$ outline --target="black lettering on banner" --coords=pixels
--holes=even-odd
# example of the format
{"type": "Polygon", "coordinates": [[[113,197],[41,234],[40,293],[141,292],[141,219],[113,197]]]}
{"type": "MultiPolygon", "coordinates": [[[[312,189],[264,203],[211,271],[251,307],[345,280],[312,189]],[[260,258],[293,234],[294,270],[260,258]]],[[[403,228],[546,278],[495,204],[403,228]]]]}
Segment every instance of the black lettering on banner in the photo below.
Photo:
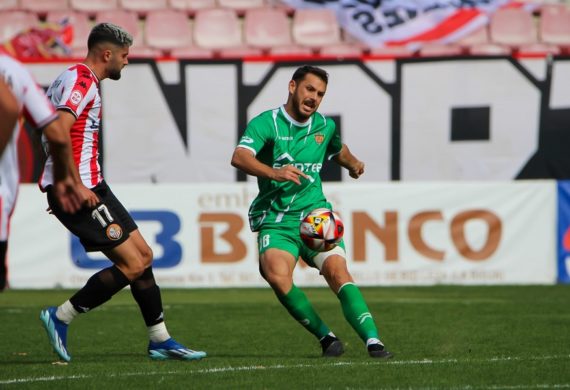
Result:
{"type": "Polygon", "coordinates": [[[407,20],[410,20],[416,18],[416,17],[418,14],[418,13],[417,9],[412,9],[404,8],[406,9],[402,9],[402,11],[407,13],[407,20]]]}
{"type": "MultiPolygon", "coordinates": [[[[382,4],[382,0],[355,0],[356,3],[367,5],[376,9],[380,8],[382,4]]],[[[356,6],[351,4],[352,8],[353,7],[356,6]]]]}
{"type": "Polygon", "coordinates": [[[329,3],[336,3],[340,1],[338,0],[304,0],[305,3],[311,4],[326,5],[329,3]]]}
{"type": "Polygon", "coordinates": [[[445,5],[444,5],[437,3],[434,4],[427,7],[422,11],[427,12],[439,9],[446,8],[449,6],[445,5]]]}
{"type": "Polygon", "coordinates": [[[477,1],[473,0],[461,0],[459,6],[459,7],[464,8],[475,8],[477,5],[477,1]]]}
{"type": "Polygon", "coordinates": [[[373,34],[377,34],[383,31],[382,25],[375,23],[375,19],[371,12],[367,11],[358,11],[353,14],[352,18],[356,21],[361,24],[363,29],[367,32],[373,34]]]}
{"type": "Polygon", "coordinates": [[[387,21],[387,25],[391,28],[402,24],[405,22],[401,17],[399,13],[399,10],[395,9],[390,11],[384,12],[384,15],[387,21]]]}
{"type": "Polygon", "coordinates": [[[488,5],[492,3],[492,0],[460,0],[460,2],[459,6],[464,7],[475,7],[488,5]]]}

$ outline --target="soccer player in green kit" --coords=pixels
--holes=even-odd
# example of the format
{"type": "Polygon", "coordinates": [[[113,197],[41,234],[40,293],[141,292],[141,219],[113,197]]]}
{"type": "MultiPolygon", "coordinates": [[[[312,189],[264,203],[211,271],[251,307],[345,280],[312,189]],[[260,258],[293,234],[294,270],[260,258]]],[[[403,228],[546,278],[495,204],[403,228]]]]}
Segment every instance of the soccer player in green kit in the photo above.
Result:
{"type": "Polygon", "coordinates": [[[333,209],[323,194],[320,173],[324,158],[331,158],[337,163],[348,170],[351,177],[357,178],[364,173],[364,163],[357,159],[341,141],[334,122],[316,112],[325,94],[328,82],[328,73],[317,67],[305,65],[295,71],[288,86],[289,95],[285,105],[262,113],[250,121],[234,152],[231,163],[235,167],[258,178],[259,194],[252,203],[249,211],[250,227],[258,236],[260,271],[288,312],[320,341],[323,356],[340,356],[344,351],[343,344],[331,331],[318,315],[304,293],[293,282],[293,271],[300,256],[310,265],[318,269],[340,301],[345,318],[363,340],[370,356],[378,358],[389,358],[393,355],[386,350],[379,338],[377,327],[361,293],[348,270],[343,242],[328,252],[314,252],[302,243],[299,233],[300,222],[311,210],[322,207],[333,209]]]}

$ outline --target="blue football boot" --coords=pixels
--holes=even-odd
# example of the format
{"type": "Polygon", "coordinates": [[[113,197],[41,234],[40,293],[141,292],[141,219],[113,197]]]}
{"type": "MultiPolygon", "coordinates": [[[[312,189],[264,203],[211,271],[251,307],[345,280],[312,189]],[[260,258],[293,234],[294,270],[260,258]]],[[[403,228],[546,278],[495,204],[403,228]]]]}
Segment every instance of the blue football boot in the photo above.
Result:
{"type": "Polygon", "coordinates": [[[40,319],[48,335],[50,343],[55,351],[63,361],[69,362],[71,358],[67,351],[66,342],[68,325],[61,321],[56,316],[57,307],[48,307],[40,312],[40,319]]]}
{"type": "Polygon", "coordinates": [[[202,351],[196,351],[189,349],[175,341],[174,339],[170,338],[163,342],[157,343],[150,341],[148,348],[148,353],[150,358],[154,360],[168,360],[172,359],[179,360],[200,360],[208,355],[202,351]]]}

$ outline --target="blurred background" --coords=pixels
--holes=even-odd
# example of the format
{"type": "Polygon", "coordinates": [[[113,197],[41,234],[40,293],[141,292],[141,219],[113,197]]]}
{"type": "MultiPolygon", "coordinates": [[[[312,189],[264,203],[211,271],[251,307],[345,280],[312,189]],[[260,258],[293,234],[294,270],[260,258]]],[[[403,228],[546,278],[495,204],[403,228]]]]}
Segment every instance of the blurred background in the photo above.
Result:
{"type": "MultiPolygon", "coordinates": [[[[74,28],[74,37],[71,45],[73,57],[83,57],[86,52],[85,44],[90,28],[95,23],[107,21],[122,25],[135,36],[132,57],[215,58],[238,58],[265,55],[323,56],[336,58],[357,57],[364,55],[387,55],[395,57],[452,55],[567,54],[570,43],[570,18],[567,1],[545,0],[518,2],[503,1],[435,2],[392,1],[346,2],[335,1],[277,0],[102,0],[97,2],[86,0],[1,0],[0,5],[0,41],[7,41],[21,31],[45,22],[58,22],[65,18],[70,20],[74,28]],[[434,28],[437,22],[449,22],[450,8],[460,8],[473,14],[474,10],[487,11],[483,22],[458,36],[444,38],[440,35],[425,35],[409,33],[383,40],[383,42],[416,43],[420,45],[400,45],[396,47],[381,47],[379,40],[369,39],[369,45],[362,41],[362,34],[350,24],[356,20],[372,36],[382,28],[396,30],[397,25],[421,19],[422,15],[432,15],[430,22],[434,28]],[[348,11],[350,20],[342,15],[348,11]]],[[[456,19],[454,24],[464,26],[466,21],[456,19]]],[[[407,30],[415,30],[413,23],[408,23],[407,30]]]]}

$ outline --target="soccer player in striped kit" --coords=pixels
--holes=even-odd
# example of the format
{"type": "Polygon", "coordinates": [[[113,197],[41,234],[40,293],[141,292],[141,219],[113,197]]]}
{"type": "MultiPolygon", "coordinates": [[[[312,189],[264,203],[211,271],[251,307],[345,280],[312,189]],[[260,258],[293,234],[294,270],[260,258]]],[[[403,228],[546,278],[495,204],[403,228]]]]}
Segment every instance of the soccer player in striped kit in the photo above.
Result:
{"type": "Polygon", "coordinates": [[[10,219],[16,203],[19,181],[18,150],[17,143],[20,131],[19,117],[25,118],[30,125],[42,131],[46,141],[46,146],[51,149],[54,157],[50,173],[54,180],[54,197],[60,207],[71,214],[80,208],[86,194],[82,192],[78,182],[71,175],[72,161],[68,135],[61,126],[54,108],[47,98],[44,92],[37,84],[31,75],[23,65],[0,49],[0,98],[1,102],[0,115],[1,127],[0,147],[0,291],[4,290],[8,283],[8,269],[6,259],[9,231],[10,219]]]}
{"type": "Polygon", "coordinates": [[[364,173],[364,163],[357,159],[341,141],[334,122],[316,112],[325,94],[328,82],[328,74],[323,69],[306,65],[295,70],[288,87],[289,95],[285,105],[262,113],[250,121],[234,152],[231,163],[235,167],[258,178],[259,194],[250,206],[249,215],[251,230],[258,233],[260,271],[290,314],[320,341],[323,356],[340,356],[344,351],[343,344],[332,332],[316,312],[304,293],[293,283],[293,272],[300,255],[311,266],[318,269],[340,301],[344,316],[365,344],[369,355],[376,358],[389,358],[393,355],[386,350],[379,338],[377,327],[364,299],[347,268],[344,242],[326,252],[314,252],[302,243],[299,232],[300,221],[312,210],[322,207],[331,208],[322,191],[320,171],[325,158],[331,158],[342,167],[348,170],[351,177],[357,178],[364,173]]]}
{"type": "Polygon", "coordinates": [[[140,233],[133,219],[116,197],[103,179],[98,161],[99,151],[99,134],[102,115],[102,107],[99,85],[103,79],[120,80],[121,71],[128,63],[129,48],[132,43],[132,36],[118,26],[108,23],[101,23],[93,27],[88,38],[88,54],[84,61],[67,69],[52,83],[47,93],[60,114],[65,129],[71,134],[72,152],[76,164],[75,175],[92,194],[89,204],[74,214],[65,213],[53,200],[52,179],[50,175],[51,155],[47,160],[40,184],[47,193],[48,201],[53,213],[69,231],[76,235],[87,251],[102,251],[115,265],[95,273],[79,291],[58,307],[50,307],[42,311],[40,316],[54,349],[61,359],[67,361],[71,359],[66,345],[68,325],[78,314],[85,313],[103,304],[118,292],[128,285],[140,309],[148,330],[149,339],[148,354],[151,359],[162,360],[170,359],[195,360],[206,356],[205,352],[188,349],[171,338],[165,325],[160,290],[155,281],[152,268],[153,252],[140,233]]]}

